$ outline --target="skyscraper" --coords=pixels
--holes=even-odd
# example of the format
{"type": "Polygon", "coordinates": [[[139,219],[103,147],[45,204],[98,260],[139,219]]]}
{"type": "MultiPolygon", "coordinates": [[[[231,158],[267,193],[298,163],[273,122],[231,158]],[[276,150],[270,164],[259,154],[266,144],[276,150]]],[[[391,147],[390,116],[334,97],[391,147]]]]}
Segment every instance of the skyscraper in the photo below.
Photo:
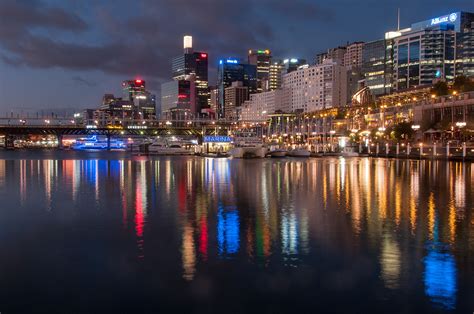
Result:
{"type": "Polygon", "coordinates": [[[372,41],[364,44],[362,54],[362,74],[365,76],[364,85],[369,88],[373,95],[378,96],[390,93],[392,89],[393,59],[392,39],[382,39],[380,40],[372,41]]]}
{"type": "Polygon", "coordinates": [[[133,80],[127,80],[122,82],[123,94],[123,99],[132,103],[134,108],[138,115],[137,118],[150,119],[156,117],[156,97],[149,92],[145,89],[146,83],[144,80],[138,79],[133,80]]]}
{"type": "Polygon", "coordinates": [[[209,107],[209,98],[210,96],[208,84],[208,54],[204,52],[197,52],[193,51],[192,42],[192,36],[184,36],[183,44],[184,54],[174,58],[173,57],[172,64],[173,80],[187,80],[195,82],[195,88],[196,96],[195,94],[196,103],[194,115],[202,112],[200,111],[209,107]]]}
{"type": "Polygon", "coordinates": [[[218,94],[218,118],[225,118],[225,88],[230,87],[233,82],[242,82],[242,85],[248,88],[249,93],[255,93],[257,89],[257,67],[254,65],[242,63],[237,59],[233,58],[219,59],[217,87],[219,91],[218,94]]]}
{"type": "Polygon", "coordinates": [[[193,81],[185,80],[174,80],[169,82],[161,84],[161,106],[163,114],[169,118],[176,119],[182,118],[184,116],[189,114],[189,115],[195,111],[195,84],[193,81]]]}
{"type": "Polygon", "coordinates": [[[393,40],[394,71],[393,76],[394,89],[399,90],[423,85],[432,84],[435,79],[443,79],[451,81],[458,75],[474,76],[474,13],[460,12],[453,13],[412,24],[410,28],[387,32],[384,39],[393,40]]]}
{"type": "Polygon", "coordinates": [[[275,61],[270,65],[269,72],[269,90],[276,90],[281,88],[282,82],[282,76],[284,73],[284,65],[282,60],[277,60],[279,61],[275,61]]]}
{"type": "Polygon", "coordinates": [[[257,92],[261,92],[269,89],[269,83],[270,67],[272,58],[271,51],[268,49],[261,50],[255,49],[250,49],[248,55],[248,63],[257,66],[257,92]]]}

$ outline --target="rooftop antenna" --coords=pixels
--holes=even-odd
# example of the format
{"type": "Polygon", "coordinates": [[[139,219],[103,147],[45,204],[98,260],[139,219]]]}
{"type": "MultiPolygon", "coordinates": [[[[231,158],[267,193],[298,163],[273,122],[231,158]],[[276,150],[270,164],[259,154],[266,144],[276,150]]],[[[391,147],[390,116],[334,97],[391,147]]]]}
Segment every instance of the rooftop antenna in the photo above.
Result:
{"type": "Polygon", "coordinates": [[[397,17],[397,31],[401,30],[400,29],[400,8],[398,8],[397,17]]]}

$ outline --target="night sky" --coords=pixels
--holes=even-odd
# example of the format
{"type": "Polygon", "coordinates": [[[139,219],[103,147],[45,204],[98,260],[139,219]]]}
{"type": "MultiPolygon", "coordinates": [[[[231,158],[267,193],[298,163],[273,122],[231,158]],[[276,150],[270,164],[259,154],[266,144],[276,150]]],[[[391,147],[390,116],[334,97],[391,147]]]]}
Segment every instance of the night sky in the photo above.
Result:
{"type": "Polygon", "coordinates": [[[474,12],[474,0],[457,1],[449,0],[424,1],[402,0],[395,1],[379,0],[366,1],[264,0],[257,1],[243,0],[89,0],[0,0],[0,112],[57,108],[96,108],[105,92],[121,95],[120,84],[122,80],[139,77],[147,80],[147,88],[159,95],[160,83],[171,79],[171,58],[182,53],[182,36],[186,34],[193,35],[194,49],[208,52],[210,56],[210,82],[215,82],[215,66],[217,58],[228,56],[245,57],[248,48],[270,48],[276,57],[302,57],[312,61],[317,52],[353,41],[369,41],[382,38],[385,31],[396,29],[397,19],[397,7],[401,8],[401,27],[408,27],[412,23],[460,10],[474,12]]]}

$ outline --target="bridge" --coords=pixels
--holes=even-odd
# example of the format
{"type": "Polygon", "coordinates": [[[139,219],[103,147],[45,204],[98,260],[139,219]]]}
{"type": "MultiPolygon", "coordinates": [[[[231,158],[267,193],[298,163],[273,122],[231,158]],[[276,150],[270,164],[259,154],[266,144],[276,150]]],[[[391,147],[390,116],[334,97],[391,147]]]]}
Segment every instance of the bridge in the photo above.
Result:
{"type": "MultiPolygon", "coordinates": [[[[119,124],[105,123],[86,125],[80,124],[69,118],[26,118],[0,118],[0,136],[5,136],[5,147],[12,147],[15,139],[26,136],[33,135],[55,136],[60,144],[64,136],[82,136],[101,135],[106,137],[109,142],[111,137],[130,136],[141,136],[145,137],[158,136],[194,136],[200,140],[205,136],[212,135],[227,135],[234,130],[238,129],[239,125],[235,121],[202,119],[196,120],[129,120],[123,125],[119,124]]],[[[257,123],[251,122],[247,122],[249,126],[254,124],[257,128],[257,123]]]]}

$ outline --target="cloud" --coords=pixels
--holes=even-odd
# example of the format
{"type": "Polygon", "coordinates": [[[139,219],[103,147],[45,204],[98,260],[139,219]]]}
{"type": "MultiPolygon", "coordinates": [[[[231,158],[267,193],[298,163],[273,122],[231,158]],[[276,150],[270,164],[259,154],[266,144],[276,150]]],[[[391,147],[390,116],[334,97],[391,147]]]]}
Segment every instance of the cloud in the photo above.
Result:
{"type": "Polygon", "coordinates": [[[92,87],[97,86],[97,83],[85,79],[80,76],[73,76],[72,79],[73,81],[78,83],[81,84],[85,85],[89,87],[92,87]]]}
{"type": "Polygon", "coordinates": [[[210,67],[221,56],[244,56],[248,48],[268,48],[278,40],[278,35],[274,25],[299,25],[309,20],[314,21],[331,19],[331,14],[310,0],[295,0],[290,3],[280,1],[222,0],[218,1],[208,0],[191,1],[177,0],[146,0],[134,1],[131,7],[129,1],[117,0],[110,4],[102,2],[92,2],[87,9],[96,13],[85,12],[73,13],[66,4],[51,6],[39,0],[19,1],[5,0],[0,3],[0,54],[4,62],[16,66],[20,65],[37,68],[60,68],[76,70],[100,70],[106,73],[129,77],[139,75],[158,83],[169,79],[171,70],[171,58],[181,53],[181,39],[184,34],[194,35],[196,46],[210,53],[210,67]],[[127,7],[126,11],[115,11],[127,7]],[[64,32],[72,35],[65,36],[64,32]]]}
{"type": "Polygon", "coordinates": [[[74,31],[83,31],[87,29],[87,25],[83,19],[79,16],[68,12],[61,8],[47,6],[40,1],[32,0],[19,1],[9,0],[3,0],[0,3],[0,34],[3,38],[6,35],[20,35],[25,33],[30,29],[38,27],[74,31]]]}

